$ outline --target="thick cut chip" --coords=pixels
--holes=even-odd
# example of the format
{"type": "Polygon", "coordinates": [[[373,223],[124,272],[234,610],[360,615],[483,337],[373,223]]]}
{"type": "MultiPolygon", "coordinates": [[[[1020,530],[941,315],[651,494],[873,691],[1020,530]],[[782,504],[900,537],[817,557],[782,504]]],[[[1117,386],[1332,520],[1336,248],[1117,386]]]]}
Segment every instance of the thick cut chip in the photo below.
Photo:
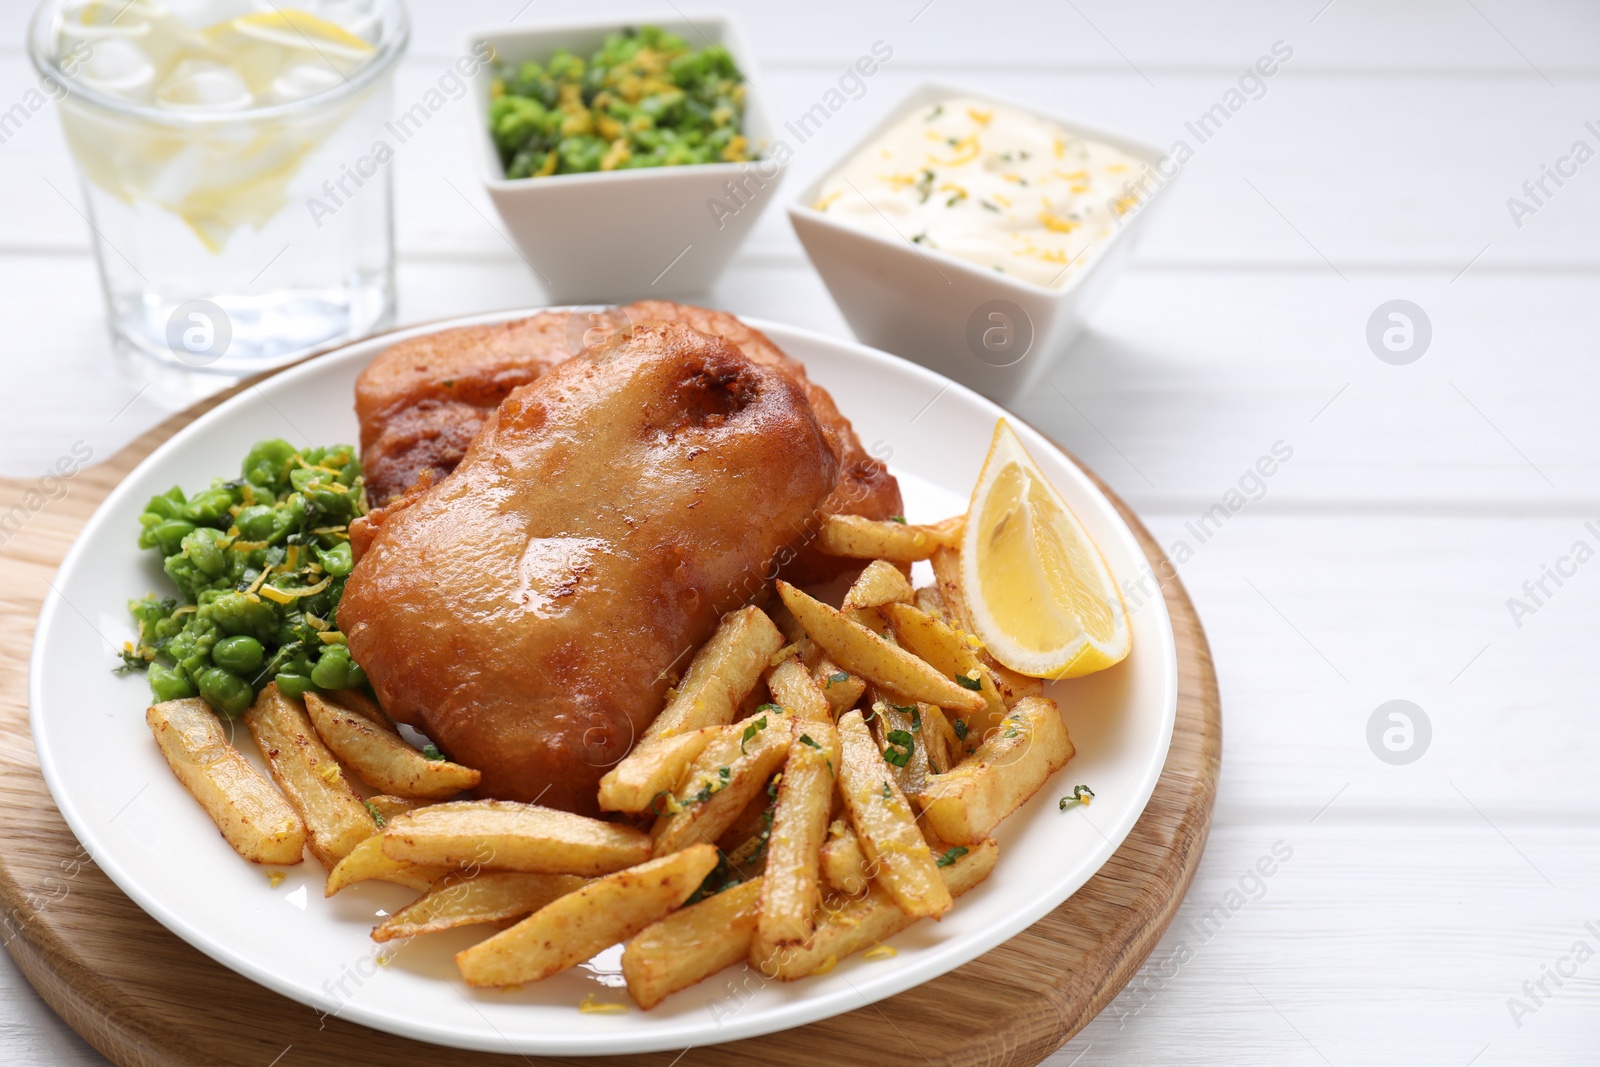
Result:
{"type": "Polygon", "coordinates": [[[1042,698],[1025,698],[1008,713],[1008,718],[984,740],[976,752],[949,772],[930,776],[917,800],[927,826],[943,840],[967,845],[982,840],[1003,820],[1036,793],[1047,779],[1068,762],[1075,752],[1055,702],[1042,698]]]}
{"type": "Polygon", "coordinates": [[[233,849],[248,860],[259,864],[290,865],[301,862],[308,831],[302,818],[277,789],[229,743],[216,714],[198,697],[163,702],[149,707],[145,719],[172,772],[206,812],[233,849]]]}
{"type": "Polygon", "coordinates": [[[497,923],[529,915],[557,899],[581,888],[587,881],[580,876],[514,872],[481,872],[476,874],[453,873],[442,878],[420,899],[390,916],[371,932],[373,940],[380,942],[442,931],[466,925],[497,923]]]}
{"type": "Polygon", "coordinates": [[[903,696],[963,712],[978,712],[987,706],[981,694],[966,689],[927,663],[788,583],[780,581],[777,586],[785,602],[800,621],[813,641],[824,648],[830,658],[846,669],[903,696]]]}
{"type": "Polygon", "coordinates": [[[839,772],[840,785],[846,809],[874,878],[906,913],[914,917],[940,917],[951,905],[951,897],[941,880],[936,863],[908,802],[895,784],[891,771],[858,711],[848,712],[837,723],[842,748],[839,772]]]}
{"type": "Polygon", "coordinates": [[[587,960],[606,947],[631,938],[677,909],[700,885],[717,864],[717,850],[709,844],[700,844],[600,878],[540,909],[516,925],[458,954],[455,959],[466,982],[473,986],[507,986],[540,980],[587,960]]]}
{"type": "Polygon", "coordinates": [[[646,1011],[670,994],[693,985],[711,975],[746,958],[757,921],[757,905],[763,879],[754,878],[678,911],[644,929],[628,942],[620,962],[630,995],[646,1011]]]}
{"type": "Polygon", "coordinates": [[[642,740],[646,742],[705,727],[726,725],[734,720],[745,697],[756,687],[772,656],[786,642],[770,618],[753,605],[725,615],[712,637],[698,650],[671,700],[645,731],[642,740]]]}
{"type": "Polygon", "coordinates": [[[411,863],[590,876],[602,875],[641,863],[650,856],[650,837],[628,827],[539,806],[508,801],[482,800],[446,802],[389,819],[382,836],[384,853],[392,859],[411,863]]]}
{"type": "Polygon", "coordinates": [[[319,737],[302,705],[282,694],[275,683],[268,684],[242,719],[255,739],[278,786],[304,820],[310,832],[309,847],[322,864],[330,870],[374,831],[374,820],[346,778],[338,760],[319,737]]]}

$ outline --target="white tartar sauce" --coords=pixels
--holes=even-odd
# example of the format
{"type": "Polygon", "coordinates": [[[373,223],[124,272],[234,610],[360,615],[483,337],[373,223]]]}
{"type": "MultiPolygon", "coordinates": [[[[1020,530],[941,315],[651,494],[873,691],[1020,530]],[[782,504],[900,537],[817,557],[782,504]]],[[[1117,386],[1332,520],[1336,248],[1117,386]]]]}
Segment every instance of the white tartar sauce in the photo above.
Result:
{"type": "Polygon", "coordinates": [[[1025,112],[963,96],[924,107],[901,120],[855,155],[824,182],[813,208],[847,224],[912,242],[1045,287],[1062,287],[1092,258],[1092,251],[1114,235],[1121,217],[1140,203],[1135,187],[1143,162],[1110,144],[1073,135],[1056,124],[1025,112]]]}

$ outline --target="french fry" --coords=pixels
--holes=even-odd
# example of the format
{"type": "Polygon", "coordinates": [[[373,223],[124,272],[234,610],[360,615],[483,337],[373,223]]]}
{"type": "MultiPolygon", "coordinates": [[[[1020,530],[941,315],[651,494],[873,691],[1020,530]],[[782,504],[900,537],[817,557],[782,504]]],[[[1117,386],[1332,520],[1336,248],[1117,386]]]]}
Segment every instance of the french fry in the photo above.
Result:
{"type": "Polygon", "coordinates": [[[374,832],[337,863],[329,873],[325,886],[325,897],[331,897],[348,886],[367,880],[379,880],[426,892],[436,881],[450,873],[450,868],[436,865],[417,865],[391,859],[383,853],[381,834],[374,832]]]}
{"type": "Polygon", "coordinates": [[[444,760],[430,760],[395,733],[377,726],[365,716],[325,700],[315,692],[307,692],[304,701],[307,712],[320,737],[341,761],[368,785],[389,794],[435,800],[446,799],[477,785],[482,777],[478,771],[444,760]]]}
{"type": "Polygon", "coordinates": [[[877,559],[906,563],[928,559],[937,548],[959,548],[964,522],[964,515],[927,525],[912,525],[902,522],[873,520],[854,515],[836,514],[825,517],[816,541],[820,551],[830,556],[865,559],[877,559]]]}
{"type": "Polygon", "coordinates": [[[870,880],[866,859],[857,836],[845,819],[839,818],[830,822],[828,839],[820,854],[820,868],[823,879],[834,889],[849,896],[856,896],[864,892],[870,880]]]}
{"type": "Polygon", "coordinates": [[[362,716],[374,725],[391,733],[398,733],[393,721],[374,700],[358,689],[346,689],[329,692],[325,695],[327,699],[345,709],[362,716]]]}
{"type": "Polygon", "coordinates": [[[696,760],[667,813],[657,820],[653,833],[655,856],[667,855],[694,844],[715,842],[734,822],[784,760],[789,750],[791,717],[775,707],[722,729],[696,760]]]}
{"type": "Polygon", "coordinates": [[[1055,703],[1045,698],[1025,698],[1010,711],[1004,724],[987,736],[974,755],[945,774],[931,776],[917,800],[927,824],[941,839],[958,844],[972,844],[983,839],[1005,818],[1037,792],[1049,776],[1066,764],[1075,752],[1055,703]]]}
{"type": "Polygon", "coordinates": [[[880,559],[872,562],[863,570],[847,592],[841,610],[848,613],[853,610],[875,608],[892,603],[909,603],[914,597],[914,590],[903,574],[890,563],[880,559]]]}
{"type": "Polygon", "coordinates": [[[587,880],[579,876],[515,872],[455,873],[446,875],[430,888],[423,897],[385,919],[371,934],[373,940],[380,942],[442,931],[466,925],[501,922],[530,915],[557,899],[581,888],[587,880]]]}
{"type": "Polygon", "coordinates": [[[855,705],[867,687],[863,679],[844,670],[825,656],[817,662],[812,671],[813,677],[821,687],[834,718],[855,705]]]}
{"type": "Polygon", "coordinates": [[[752,951],[764,959],[773,948],[806,940],[814,929],[814,914],[820,901],[819,854],[826,835],[840,755],[838,732],[830,722],[796,723],[779,788],[772,823],[760,901],[758,928],[752,951]]]}
{"type": "Polygon", "coordinates": [[[967,633],[973,633],[971,616],[962,591],[960,553],[956,546],[938,548],[928,559],[935,576],[935,585],[947,616],[947,623],[954,628],[967,633]]]}
{"type": "Polygon", "coordinates": [[[763,831],[770,828],[772,810],[776,801],[777,782],[769,780],[768,787],[752,796],[740,813],[714,842],[724,857],[731,859],[734,852],[741,850],[754,839],[761,837],[763,831]]]}
{"type": "Polygon", "coordinates": [[[375,820],[381,823],[404,813],[432,805],[434,801],[418,798],[406,798],[383,794],[378,794],[367,798],[366,803],[369,812],[375,813],[375,820]]]}
{"type": "Polygon", "coordinates": [[[773,667],[768,677],[768,685],[773,700],[798,720],[832,723],[834,716],[824,691],[798,658],[789,658],[773,667]]]}
{"type": "Polygon", "coordinates": [[[774,653],[785,644],[783,636],[768,616],[752,605],[726,615],[710,639],[696,653],[670,702],[644,732],[641,743],[709,726],[723,726],[733,721],[742,701],[756,685],[774,653]]]}
{"type": "Polygon", "coordinates": [[[471,986],[504,986],[536,981],[576,965],[609,946],[631,938],[677,909],[696,889],[717,864],[717,850],[710,844],[698,844],[598,879],[550,903],[521,922],[456,955],[456,961],[464,979],[471,986]]]}
{"type": "Polygon", "coordinates": [[[663,792],[672,794],[689,768],[720,728],[713,726],[644,741],[602,778],[599,789],[599,805],[605,811],[643,812],[649,809],[653,800],[663,792]]]}
{"type": "Polygon", "coordinates": [[[805,640],[805,632],[793,615],[780,599],[769,597],[771,602],[766,611],[770,619],[783,635],[786,643],[797,643],[805,640]]]}
{"type": "Polygon", "coordinates": [[[930,772],[937,774],[946,772],[966,755],[964,744],[957,735],[950,721],[942,710],[927,704],[918,704],[930,772]]]}
{"type": "Polygon", "coordinates": [[[459,867],[475,865],[491,869],[591,876],[603,875],[641,863],[650,856],[650,837],[628,827],[529,804],[492,799],[435,804],[391,819],[383,831],[382,850],[390,859],[413,863],[459,867]]]}
{"type": "Polygon", "coordinates": [[[904,912],[913,917],[940,917],[951,905],[951,897],[940,878],[939,871],[910,806],[894,781],[877,745],[858,711],[849,711],[837,722],[841,745],[839,781],[849,819],[858,837],[869,868],[875,872],[876,882],[884,888],[904,912]]]}
{"type": "Polygon", "coordinates": [[[146,721],[161,752],[176,777],[217,826],[222,835],[240,856],[258,864],[291,865],[301,862],[307,839],[307,826],[283,795],[230,743],[215,713],[199,697],[162,702],[147,708],[146,721]]]}
{"type": "Polygon", "coordinates": [[[936,584],[917,588],[914,592],[913,605],[950,626],[951,621],[944,605],[943,599],[936,584]]]}
{"type": "Polygon", "coordinates": [[[678,910],[641,931],[630,940],[622,953],[621,968],[630,994],[643,1010],[649,1010],[670,994],[693,985],[715,973],[746,958],[757,923],[757,906],[763,880],[757,877],[678,910]]]}
{"type": "Polygon", "coordinates": [[[1006,707],[1011,708],[1020,700],[1030,697],[1043,697],[1043,680],[1020,674],[1001,664],[986,652],[981,652],[980,656],[994,678],[1006,707]]]}
{"type": "Polygon", "coordinates": [[[932,666],[786,582],[778,581],[778,589],[786,604],[805,627],[811,639],[824,648],[830,658],[847,670],[915,701],[923,701],[962,712],[978,712],[987,706],[981,694],[964,688],[932,666]]]}
{"type": "MultiPolygon", "coordinates": [[[[969,610],[961,589],[959,552],[952,548],[937,550],[929,559],[935,574],[936,587],[945,610],[943,621],[952,628],[967,634],[975,632],[969,610]]],[[[980,657],[992,674],[1008,709],[1025,696],[1043,696],[1043,681],[1019,674],[1000,664],[985,652],[979,652],[980,657]]]]}
{"type": "Polygon", "coordinates": [[[374,821],[358,795],[345,778],[339,762],[317,734],[304,708],[283,694],[270,682],[242,717],[265,758],[274,781],[306,823],[310,833],[309,844],[313,854],[330,870],[374,831],[374,821]]]}
{"type": "MultiPolygon", "coordinates": [[[[908,797],[921,792],[931,769],[923,709],[934,707],[928,704],[898,705],[880,698],[872,702],[870,727],[883,759],[894,778],[896,786],[908,797]]],[[[944,713],[934,708],[934,714],[942,719],[944,713]]]]}
{"type": "Polygon", "coordinates": [[[968,732],[981,736],[1001,722],[1007,713],[1007,708],[989,671],[985,669],[976,653],[960,633],[931,616],[908,604],[891,604],[882,609],[900,646],[928,663],[943,676],[953,678],[970,692],[974,686],[986,705],[979,714],[966,717],[968,732]]]}
{"type": "Polygon", "coordinates": [[[840,610],[846,616],[881,635],[886,631],[886,619],[880,609],[883,605],[910,601],[915,595],[909,581],[894,565],[883,560],[874,560],[861,573],[847,592],[840,610]]]}
{"type": "MultiPolygon", "coordinates": [[[[903,912],[883,886],[874,884],[860,897],[824,902],[822,918],[809,943],[779,948],[761,960],[753,960],[751,966],[764,976],[789,981],[829,970],[837,961],[883,941],[912,925],[917,919],[903,912]]],[[[994,840],[986,840],[957,855],[950,854],[946,865],[938,869],[942,886],[951,898],[965,894],[989,876],[998,858],[998,848],[994,840]]]]}

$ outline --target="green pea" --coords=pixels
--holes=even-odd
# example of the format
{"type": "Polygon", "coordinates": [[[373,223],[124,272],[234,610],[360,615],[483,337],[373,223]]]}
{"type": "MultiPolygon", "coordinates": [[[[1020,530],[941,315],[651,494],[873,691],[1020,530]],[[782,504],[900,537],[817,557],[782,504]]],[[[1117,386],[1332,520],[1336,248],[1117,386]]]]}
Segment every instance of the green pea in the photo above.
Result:
{"type": "Polygon", "coordinates": [[[326,690],[353,688],[365,680],[364,673],[360,675],[361,682],[354,681],[353,676],[361,670],[350,659],[347,649],[340,644],[326,648],[313,666],[310,677],[312,681],[318,688],[326,690]]]}
{"type": "Polygon", "coordinates": [[[224,518],[232,518],[229,514],[231,508],[236,502],[232,491],[222,488],[213,488],[200,493],[184,507],[182,517],[198,524],[211,526],[219,524],[224,518]]]}
{"type": "Polygon", "coordinates": [[[196,696],[194,688],[182,673],[159,664],[152,664],[148,670],[148,681],[154,702],[162,702],[196,696]]]}
{"type": "Polygon", "coordinates": [[[319,549],[317,553],[319,561],[327,573],[335,578],[342,578],[347,576],[353,568],[353,559],[351,547],[347,541],[339,544],[328,550],[324,551],[319,549]]]}
{"type": "Polygon", "coordinates": [[[354,516],[354,499],[352,494],[318,485],[307,492],[308,503],[322,512],[321,522],[332,524],[344,523],[354,516]]]}
{"type": "Polygon", "coordinates": [[[241,539],[248,541],[265,541],[275,532],[275,508],[260,503],[242,509],[235,518],[235,524],[239,530],[241,539]]]}
{"type": "Polygon", "coordinates": [[[301,699],[307,691],[313,688],[313,683],[307,675],[279,672],[274,679],[280,691],[286,696],[292,699],[301,699]]]}
{"type": "Polygon", "coordinates": [[[295,453],[294,447],[282,439],[269,439],[257,443],[247,455],[242,465],[242,474],[246,479],[260,484],[277,485],[284,480],[285,467],[295,453]]]}
{"type": "Polygon", "coordinates": [[[197,686],[201,697],[215,710],[225,717],[231,718],[240,715],[250,707],[254,699],[254,692],[245,680],[232,672],[219,667],[213,667],[200,673],[197,686]]]}
{"type": "MultiPolygon", "coordinates": [[[[159,523],[148,531],[151,543],[142,547],[158,547],[164,556],[170,556],[180,551],[182,539],[196,529],[195,524],[184,520],[170,520],[159,523]]],[[[141,543],[145,539],[141,536],[141,543]]]]}
{"type": "Polygon", "coordinates": [[[244,593],[226,592],[209,606],[209,616],[223,632],[229,635],[247,634],[263,642],[270,641],[277,635],[280,617],[277,609],[271,602],[264,599],[253,599],[244,593]]]}
{"type": "Polygon", "coordinates": [[[264,660],[264,648],[260,641],[248,635],[237,635],[222,639],[213,646],[212,653],[213,662],[218,666],[239,674],[248,676],[259,670],[264,660]]]}
{"type": "Polygon", "coordinates": [[[215,579],[226,573],[228,565],[227,554],[221,543],[227,538],[225,534],[213,528],[203,526],[185,536],[181,542],[182,550],[198,571],[209,579],[215,579]]]}

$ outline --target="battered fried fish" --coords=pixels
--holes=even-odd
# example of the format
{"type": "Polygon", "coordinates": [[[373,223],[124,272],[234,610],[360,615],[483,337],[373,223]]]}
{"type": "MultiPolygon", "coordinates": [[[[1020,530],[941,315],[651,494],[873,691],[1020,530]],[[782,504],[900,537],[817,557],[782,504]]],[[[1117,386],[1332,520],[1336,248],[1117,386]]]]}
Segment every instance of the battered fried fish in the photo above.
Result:
{"type": "MultiPolygon", "coordinates": [[[[898,484],[882,462],[868,452],[827,391],[809,379],[803,367],[762,334],[728,313],[665,301],[645,301],[593,314],[575,325],[569,312],[546,312],[515,322],[448,330],[399,343],[375,358],[356,381],[356,407],[361,426],[362,459],[370,503],[383,506],[430,474],[436,482],[452,471],[489,415],[512,390],[535,379],[570,357],[574,350],[649,322],[682,322],[704,333],[727,338],[752,360],[781,369],[802,387],[839,463],[839,481],[819,512],[884,519],[903,511],[898,484]]],[[[851,564],[819,554],[802,535],[782,562],[784,577],[801,584],[833,577],[851,564]]]]}
{"type": "Polygon", "coordinates": [[[360,539],[366,548],[348,581],[337,618],[388,713],[424,730],[451,758],[482,771],[481,794],[595,814],[598,780],[659,711],[672,673],[710,636],[721,614],[762,590],[775,555],[791,544],[838,482],[838,461],[802,387],[778,367],[752,359],[729,342],[677,324],[652,324],[598,346],[513,392],[486,422],[450,478],[369,515],[360,539]]]}

